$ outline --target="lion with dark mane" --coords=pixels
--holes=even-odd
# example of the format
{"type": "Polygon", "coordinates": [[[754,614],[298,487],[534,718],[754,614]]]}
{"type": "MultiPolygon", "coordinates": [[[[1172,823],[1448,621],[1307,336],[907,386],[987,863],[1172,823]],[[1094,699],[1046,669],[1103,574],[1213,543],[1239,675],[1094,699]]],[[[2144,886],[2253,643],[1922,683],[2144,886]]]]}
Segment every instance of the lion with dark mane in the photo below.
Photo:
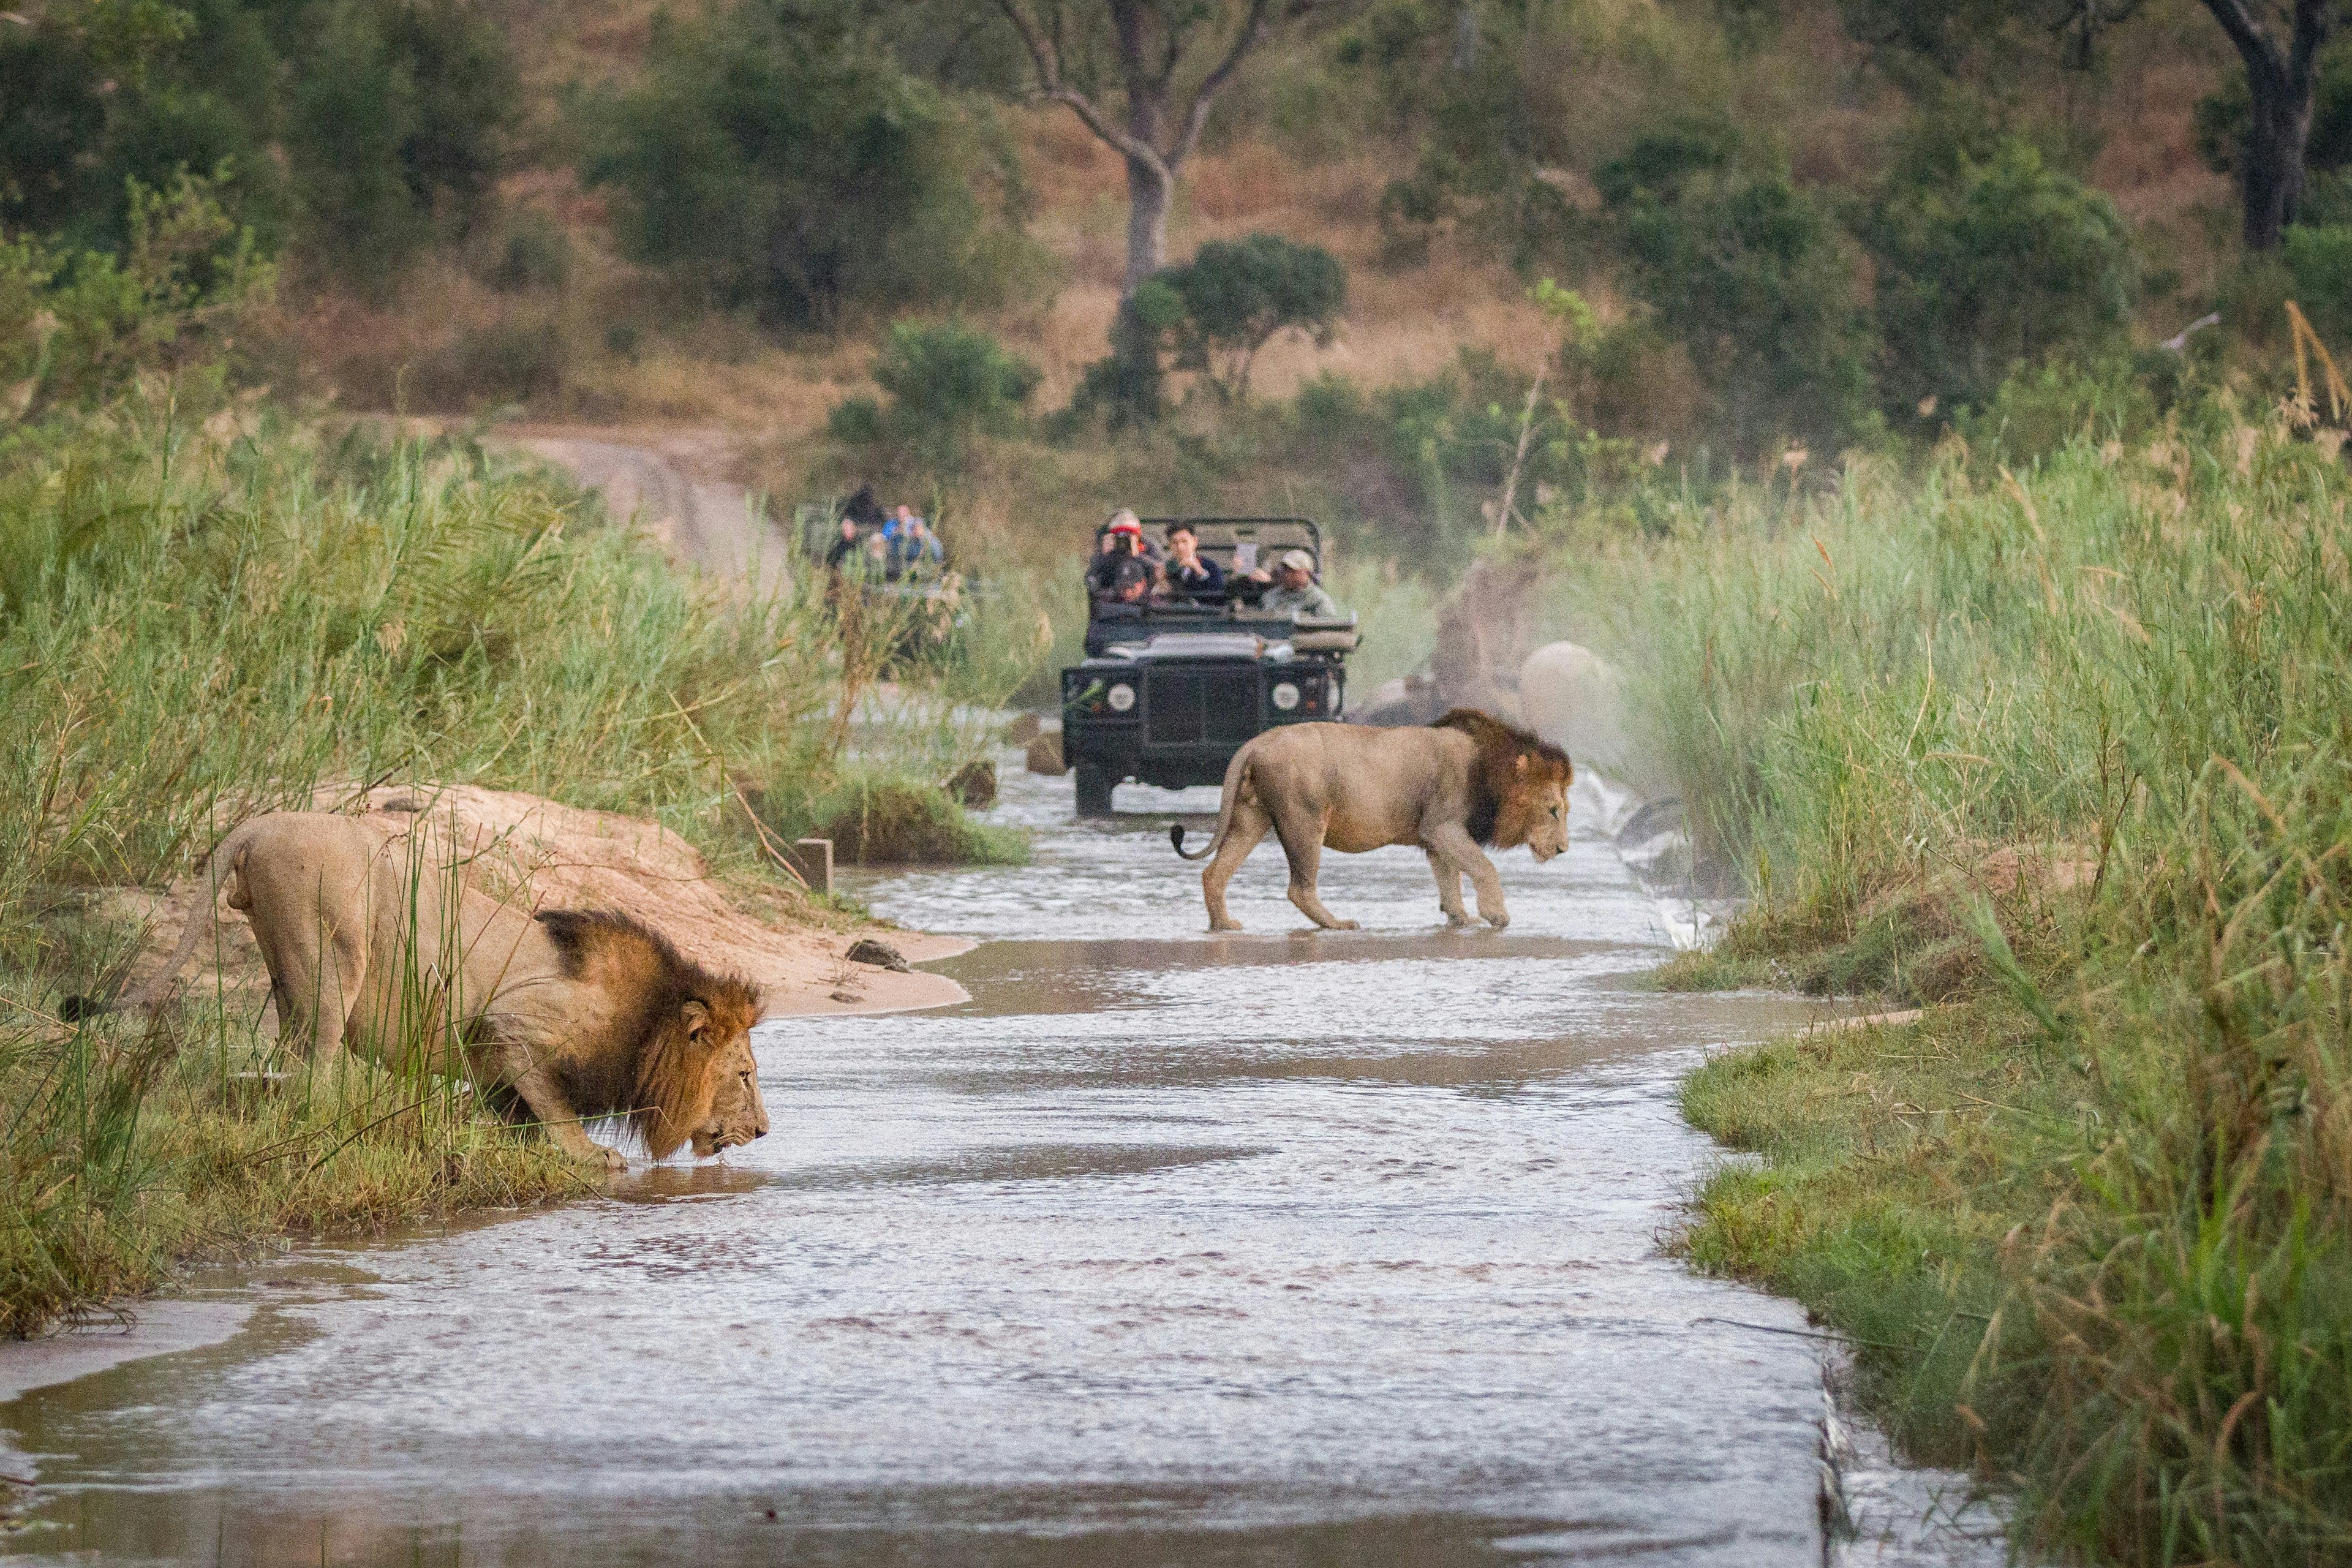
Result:
{"type": "Polygon", "coordinates": [[[1437,880],[1441,910],[1454,927],[1470,924],[1459,881],[1466,874],[1475,889],[1479,916],[1499,930],[1509,922],[1499,878],[1482,847],[1528,847],[1540,862],[1566,847],[1567,790],[1574,772],[1561,749],[1478,710],[1457,708],[1426,728],[1382,729],[1337,723],[1304,723],[1266,731],[1242,747],[1226,768],[1216,834],[1202,851],[1186,852],[1182,825],[1171,827],[1171,844],[1187,859],[1210,858],[1202,880],[1212,931],[1239,930],[1227,910],[1225,890],[1237,868],[1270,830],[1278,836],[1289,865],[1289,900],[1320,927],[1356,929],[1324,908],[1316,889],[1323,847],[1353,854],[1398,844],[1423,847],[1437,880]]]}
{"type": "Polygon", "coordinates": [[[167,994],[212,929],[218,896],[247,915],[263,956],[283,1044],[306,1052],[322,1082],[337,1075],[347,1049],[398,1069],[460,1077],[512,1092],[517,1116],[542,1126],[569,1153],[618,1170],[626,1161],[584,1135],[583,1120],[624,1115],[656,1161],[688,1144],[704,1157],[768,1131],[748,1034],[761,1014],[761,993],[746,980],[703,970],[652,929],[617,911],[528,910],[475,887],[468,861],[418,817],[285,812],[257,816],[227,835],[206,863],[198,899],[172,961],[126,1005],[152,1007],[167,994]]]}

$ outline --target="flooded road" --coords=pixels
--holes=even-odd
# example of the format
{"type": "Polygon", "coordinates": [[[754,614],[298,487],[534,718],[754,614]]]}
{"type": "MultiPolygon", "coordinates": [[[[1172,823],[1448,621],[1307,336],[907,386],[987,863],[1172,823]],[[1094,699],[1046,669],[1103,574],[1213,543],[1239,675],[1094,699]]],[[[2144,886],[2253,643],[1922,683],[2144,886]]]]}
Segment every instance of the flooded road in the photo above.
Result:
{"type": "MultiPolygon", "coordinates": [[[[1432,1564],[1608,1561],[1729,1565],[1819,1563],[1820,1348],[1791,1305],[1688,1273],[1660,1248],[1696,1174],[1719,1155],[1675,1114],[1673,1083],[1704,1048],[1785,1029],[1808,1015],[1788,998],[1655,995],[1633,982],[1664,955],[1664,934],[1580,800],[1572,851],[1546,868],[1516,852],[1500,862],[1516,921],[1507,933],[1446,933],[1417,851],[1326,858],[1324,898],[1364,931],[1303,935],[1271,843],[1234,884],[1244,936],[1206,937],[1197,873],[1169,852],[1164,816],[1073,826],[1066,784],[1012,774],[1002,816],[1040,828],[1034,867],[866,877],[857,889],[884,915],[982,942],[947,965],[973,1000],[937,1013],[771,1024],[757,1039],[772,1136],[715,1164],[641,1173],[610,1197],[383,1246],[309,1250],[237,1287],[266,1303],[236,1339],[32,1394],[0,1411],[45,1486],[37,1528],[0,1542],[0,1560],[251,1563],[1432,1564]]],[[[1214,792],[1121,791],[1121,805],[1214,809],[1214,792]]]]}

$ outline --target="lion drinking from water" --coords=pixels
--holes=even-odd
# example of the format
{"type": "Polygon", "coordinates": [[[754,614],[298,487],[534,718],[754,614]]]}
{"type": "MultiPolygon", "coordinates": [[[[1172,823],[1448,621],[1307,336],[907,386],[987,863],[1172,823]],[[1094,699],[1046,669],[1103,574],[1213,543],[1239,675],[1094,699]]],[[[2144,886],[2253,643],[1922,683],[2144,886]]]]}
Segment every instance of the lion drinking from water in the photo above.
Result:
{"type": "Polygon", "coordinates": [[[740,978],[707,973],[650,929],[620,913],[550,910],[533,914],[477,889],[467,863],[424,818],[394,814],[353,816],[291,812],[259,816],[232,831],[214,852],[174,958],[130,1004],[151,1007],[169,992],[210,931],[219,892],[249,919],[268,972],[282,1043],[308,1052],[318,1074],[331,1079],[347,1049],[403,1069],[456,1076],[509,1089],[569,1153],[617,1170],[624,1158],[586,1137],[583,1119],[625,1114],[656,1160],[690,1142],[698,1156],[751,1141],[769,1131],[748,1036],[761,1009],[758,989],[740,978]]]}
{"type": "Polygon", "coordinates": [[[1524,844],[1543,862],[1566,847],[1566,793],[1574,771],[1561,749],[1475,710],[1457,709],[1425,728],[1382,729],[1336,723],[1302,723],[1268,731],[1245,744],[1227,765],[1216,835],[1201,852],[1184,851],[1182,825],[1171,827],[1171,843],[1185,859],[1213,858],[1202,875],[1211,931],[1239,930],[1226,908],[1226,885],[1269,829],[1277,834],[1289,864],[1289,900],[1322,928],[1354,930],[1358,922],[1336,919],[1319,900],[1316,880],[1324,847],[1355,854],[1394,844],[1422,847],[1436,877],[1441,908],[1451,925],[1467,926],[1459,880],[1466,873],[1475,889],[1479,916],[1499,930],[1509,922],[1499,878],[1480,846],[1507,848],[1524,844]]]}

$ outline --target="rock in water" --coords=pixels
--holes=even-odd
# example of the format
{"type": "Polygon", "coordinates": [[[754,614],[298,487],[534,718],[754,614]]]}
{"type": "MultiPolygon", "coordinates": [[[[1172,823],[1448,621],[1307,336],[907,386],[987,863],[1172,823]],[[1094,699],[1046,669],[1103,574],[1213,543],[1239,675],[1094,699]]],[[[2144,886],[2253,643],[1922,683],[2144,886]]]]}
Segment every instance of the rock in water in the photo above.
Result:
{"type": "Polygon", "coordinates": [[[979,809],[992,805],[997,798],[998,784],[995,763],[992,760],[981,759],[966,763],[943,783],[942,788],[966,808],[979,809]]]}
{"type": "Polygon", "coordinates": [[[1007,745],[1026,747],[1042,733],[1042,722],[1038,715],[1033,712],[1024,712],[1015,716],[1003,731],[1003,740],[1007,745]]]}
{"type": "Polygon", "coordinates": [[[886,942],[871,938],[861,938],[849,947],[845,956],[851,963],[866,964],[901,973],[910,972],[908,963],[898,951],[886,942]]]}
{"type": "Polygon", "coordinates": [[[1028,745],[1025,765],[1029,772],[1046,776],[1060,776],[1068,770],[1063,753],[1061,735],[1057,732],[1040,733],[1028,745]]]}

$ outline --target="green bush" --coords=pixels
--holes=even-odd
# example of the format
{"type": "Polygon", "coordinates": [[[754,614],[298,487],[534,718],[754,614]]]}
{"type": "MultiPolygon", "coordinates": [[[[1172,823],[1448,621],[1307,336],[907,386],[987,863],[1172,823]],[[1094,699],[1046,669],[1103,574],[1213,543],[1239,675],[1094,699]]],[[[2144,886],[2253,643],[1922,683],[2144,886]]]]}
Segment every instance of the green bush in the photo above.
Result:
{"type": "Polygon", "coordinates": [[[1829,454],[1863,427],[1868,401],[1870,338],[1843,237],[1820,197],[1796,185],[1785,170],[1753,174],[1730,166],[1723,149],[1687,131],[1639,141],[1626,159],[1602,171],[1601,182],[1631,289],[1651,310],[1656,329],[1682,344],[1717,400],[1716,417],[1732,450],[1751,457],[1787,438],[1829,454]]]}
{"type": "Polygon", "coordinates": [[[0,243],[0,418],[22,417],[62,405],[86,405],[110,397],[142,371],[188,372],[218,381],[240,325],[274,288],[274,268],[256,257],[253,237],[221,211],[213,183],[182,174],[170,191],[148,191],[132,183],[128,193],[130,239],[122,258],[99,250],[60,256],[31,239],[0,243]]]}
{"type": "Polygon", "coordinates": [[[973,821],[959,803],[939,785],[885,772],[863,769],[850,773],[782,825],[793,835],[830,837],[839,862],[854,865],[926,864],[1019,865],[1028,860],[1027,840],[1015,829],[973,821]]]}
{"type": "Polygon", "coordinates": [[[845,303],[892,305],[928,300],[985,304],[998,300],[1027,252],[1010,226],[1020,206],[1018,162],[1010,143],[981,115],[843,35],[749,4],[701,22],[657,21],[640,83],[598,111],[600,147],[586,167],[590,181],[616,188],[618,233],[630,255],[695,279],[719,303],[751,306],[768,322],[803,327],[830,321],[845,303]]]}
{"type": "Polygon", "coordinates": [[[2352,223],[2317,226],[2293,225],[2285,231],[2283,256],[2297,302],[2342,363],[2352,365],[2347,348],[2352,348],[2352,223]]]}
{"type": "Polygon", "coordinates": [[[1877,266],[1874,307],[1883,350],[1880,391],[1891,409],[1927,413],[1986,404],[2014,365],[2058,352],[2094,356],[2121,347],[2137,295],[2137,274],[2126,227],[2110,200],[2069,175],[2047,167],[2035,146],[2009,136],[1980,162],[1961,152],[1948,167],[1899,184],[1880,201],[1864,231],[1877,266]]]}
{"type": "Polygon", "coordinates": [[[942,468],[958,468],[979,435],[1008,435],[1019,428],[1042,374],[1027,361],[1006,351],[987,332],[956,321],[931,323],[904,321],[894,325],[872,367],[873,378],[888,398],[887,405],[869,398],[852,398],[832,409],[827,430],[835,439],[856,447],[895,441],[921,461],[942,468]]]}
{"type": "Polygon", "coordinates": [[[193,0],[189,6],[47,7],[34,24],[0,30],[0,219],[80,248],[120,250],[131,237],[126,181],[164,189],[183,168],[220,173],[218,198],[266,251],[294,239],[323,271],[373,281],[384,280],[424,242],[471,224],[490,196],[514,127],[518,86],[503,33],[493,20],[457,0],[336,0],[336,4],[280,5],[263,0],[193,0]]]}
{"type": "Polygon", "coordinates": [[[1207,373],[1224,396],[1245,398],[1251,364],[1255,354],[1276,335],[1292,328],[1308,333],[1318,343],[1327,342],[1346,297],[1345,269],[1338,260],[1319,246],[1295,243],[1272,235],[1253,234],[1237,242],[1212,241],[1202,244],[1190,262],[1162,271],[1159,278],[1181,300],[1183,315],[1177,331],[1177,365],[1207,373]]]}

